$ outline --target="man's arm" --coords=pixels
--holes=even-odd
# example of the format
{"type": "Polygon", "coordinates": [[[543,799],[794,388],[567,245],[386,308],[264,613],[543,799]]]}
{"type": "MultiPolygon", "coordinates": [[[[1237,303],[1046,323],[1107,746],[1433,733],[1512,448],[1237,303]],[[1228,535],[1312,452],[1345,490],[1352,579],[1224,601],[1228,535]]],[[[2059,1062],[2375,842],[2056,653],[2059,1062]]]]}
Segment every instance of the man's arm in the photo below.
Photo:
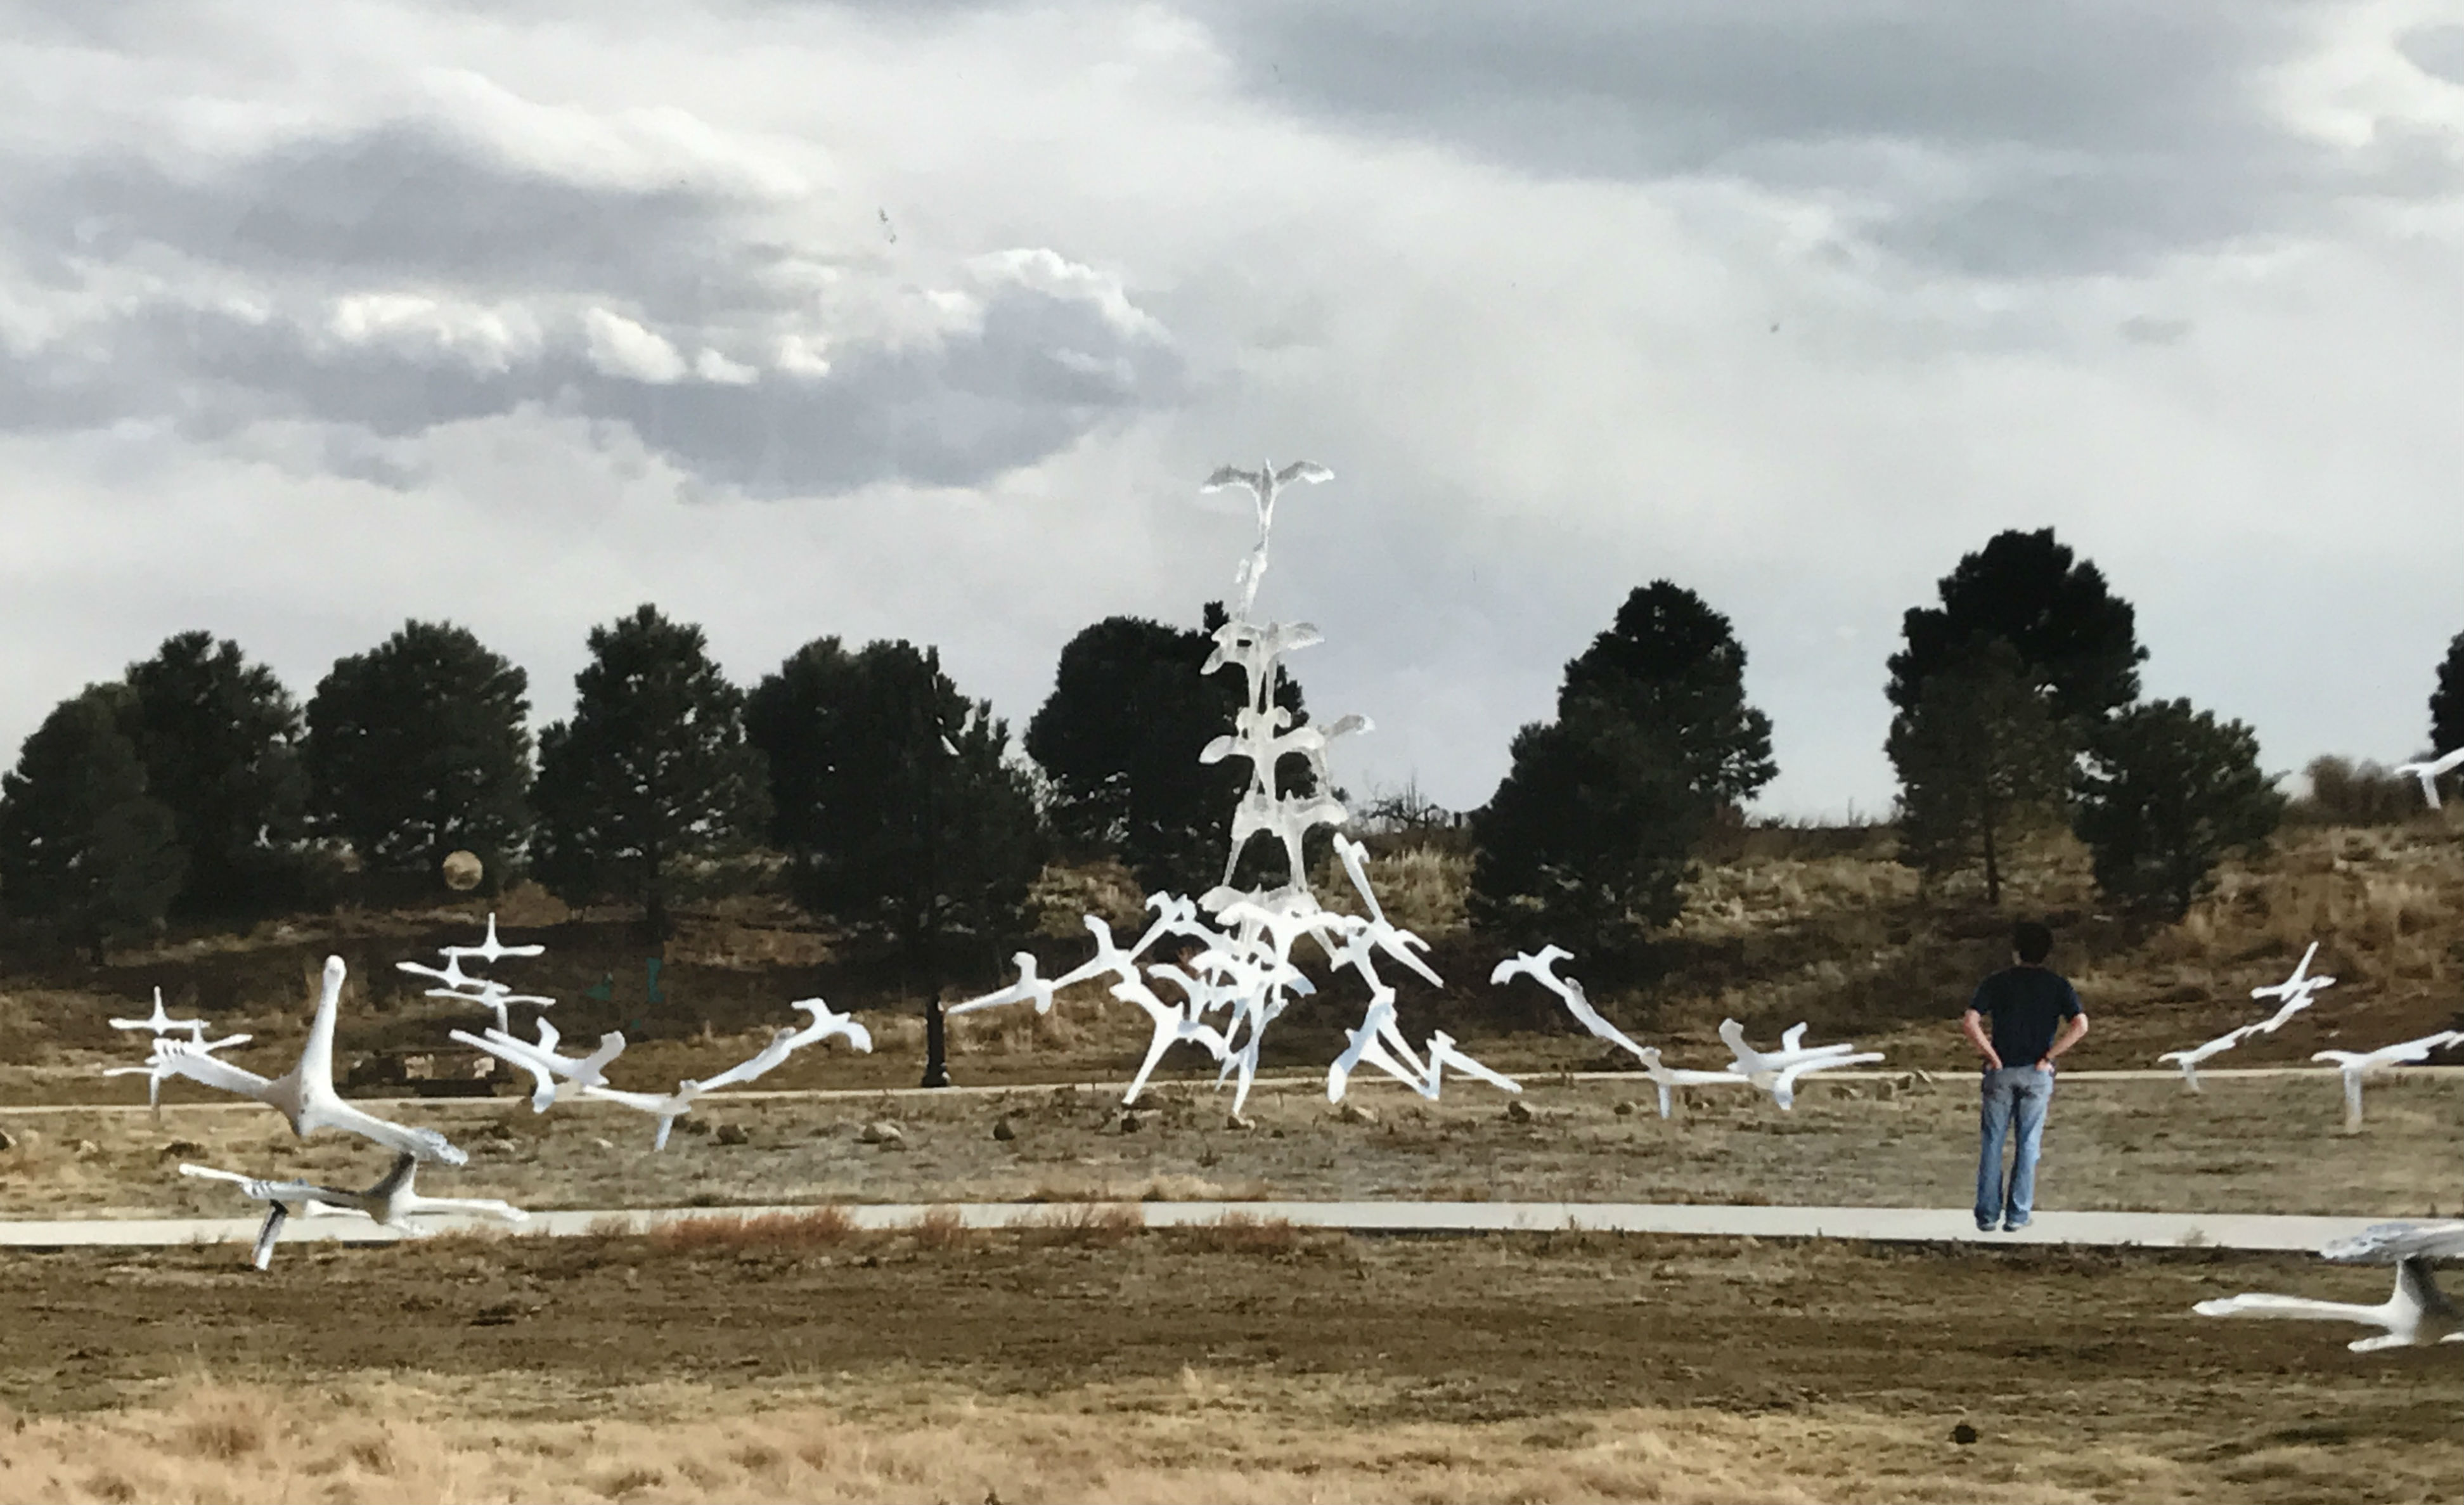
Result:
{"type": "Polygon", "coordinates": [[[2001,1070],[2003,1065],[1985,1029],[1982,1017],[1975,1008],[1970,1007],[1963,1014],[1962,1029],[1967,1037],[1985,1059],[1991,1069],[2001,1070]]]}
{"type": "Polygon", "coordinates": [[[2088,1016],[2081,1011],[2071,1016],[2038,1065],[2040,1070],[2051,1072],[2057,1058],[2074,1046],[2088,1033],[2089,1026],[2088,1016]]]}

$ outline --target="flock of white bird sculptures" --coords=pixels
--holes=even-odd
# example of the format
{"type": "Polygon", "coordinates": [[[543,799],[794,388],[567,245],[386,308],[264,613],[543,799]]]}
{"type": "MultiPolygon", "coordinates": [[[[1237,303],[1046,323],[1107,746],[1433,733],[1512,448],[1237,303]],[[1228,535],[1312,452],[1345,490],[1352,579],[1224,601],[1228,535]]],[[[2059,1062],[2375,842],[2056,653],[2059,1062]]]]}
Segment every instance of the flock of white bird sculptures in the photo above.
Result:
{"type": "MultiPolygon", "coordinates": [[[[2193,1310],[2203,1316],[2268,1317],[2348,1322],[2381,1329],[2379,1336],[2357,1339],[2346,1345],[2355,1353],[2464,1340],[2464,1317],[2435,1283],[2435,1262],[2464,1256],[2464,1220],[2425,1224],[2387,1223],[2324,1246],[2318,1251],[2330,1261],[2395,1264],[2395,1287],[2387,1302],[2370,1305],[2253,1293],[2197,1303],[2193,1310]]],[[[2425,1061],[2433,1051],[2464,1045],[2464,1032],[2447,1030],[2364,1052],[2328,1050],[2315,1052],[2311,1059],[2337,1064],[2343,1080],[2347,1130],[2359,1130],[2363,1121],[2362,1089],[2366,1078],[2391,1066],[2425,1061]]],[[[2275,1017],[2198,1047],[2198,1055],[2211,1054],[2248,1034],[2272,1031],[2311,1002],[2311,995],[2336,980],[2308,977],[2306,968],[2319,948],[2313,941],[2287,983],[2253,990],[2253,997],[2277,996],[2281,1004],[2275,1017]]],[[[2395,773],[2418,777],[2429,807],[2440,808],[2436,779],[2464,764],[2464,748],[2435,759],[2398,765],[2395,773]]],[[[2191,1052],[2172,1052],[2160,1059],[2180,1059],[2194,1091],[2191,1052]]]]}
{"type": "Polygon", "coordinates": [[[1153,1027],[1151,1045],[1123,1099],[1134,1103],[1167,1051],[1183,1042],[1203,1049],[1219,1064],[1218,1082],[1236,1080],[1232,1113],[1239,1116],[1255,1078],[1264,1033],[1296,998],[1316,990],[1293,962],[1293,950],[1306,939],[1338,970],[1352,970],[1368,988],[1371,1001],[1328,1074],[1328,1099],[1340,1102],[1353,1071],[1373,1066],[1428,1098],[1438,1097],[1447,1069],[1514,1093],[1520,1085],[1467,1056],[1441,1031],[1416,1050],[1400,1027],[1394,989],[1378,969],[1387,961],[1440,985],[1421,956],[1426,942],[1387,919],[1368,877],[1366,849],[1337,832],[1331,844],[1366,916],[1329,911],[1309,888],[1304,845],[1313,830],[1343,825],[1349,813],[1334,796],[1325,759],[1330,740],[1371,727],[1366,719],[1350,715],[1326,726],[1297,725],[1274,698],[1284,654],[1323,641],[1309,624],[1257,623],[1250,615],[1267,564],[1276,498],[1286,485],[1331,479],[1325,467],[1300,462],[1250,471],[1222,466],[1200,488],[1244,487],[1253,498],[1258,542],[1237,569],[1238,608],[1215,633],[1216,647],[1200,673],[1239,669],[1247,690],[1231,730],[1200,750],[1201,764],[1239,758],[1248,766],[1248,784],[1233,813],[1223,882],[1196,899],[1159,892],[1147,901],[1154,918],[1134,943],[1122,948],[1102,918],[1085,918],[1097,950],[1086,963],[1050,980],[1040,977],[1032,955],[1018,954],[1019,980],[1006,988],[953,1006],[950,1015],[1026,1002],[1045,1013],[1059,989],[1108,977],[1111,995],[1147,1012],[1153,1027]],[[1285,881],[1246,890],[1232,887],[1243,854],[1256,836],[1271,837],[1284,852],[1285,881]],[[1297,754],[1310,775],[1305,793],[1281,786],[1280,762],[1297,754]]]}
{"type": "Polygon", "coordinates": [[[2196,1069],[2208,1059],[2237,1045],[2243,1039],[2262,1033],[2272,1033],[2314,1002],[2316,993],[2337,983],[2333,976],[2312,976],[2307,970],[2320,946],[2315,941],[2306,949],[2291,976],[2283,983],[2251,989],[2252,999],[2276,998],[2280,1006],[2269,1019],[2235,1029],[2192,1049],[2162,1053],[2157,1060],[2177,1063],[2190,1091],[2201,1091],[2196,1069]]]}
{"type": "Polygon", "coordinates": [[[1537,952],[1518,955],[1500,963],[1491,974],[1491,985],[1502,985],[1518,976],[1528,976],[1556,995],[1589,1032],[1635,1055],[1657,1087],[1661,1117],[1669,1118],[1674,1110],[1673,1089],[1689,1086],[1749,1085],[1769,1093],[1781,1110],[1793,1110],[1795,1083],[1812,1073],[1882,1060],[1881,1052],[1856,1052],[1852,1043],[1809,1048],[1800,1044],[1810,1025],[1801,1023],[1784,1031],[1780,1051],[1766,1052],[1746,1044],[1742,1025],[1733,1019],[1724,1020],[1718,1032],[1733,1057],[1724,1070],[1705,1071],[1666,1068],[1657,1048],[1639,1045],[1602,1016],[1590,1002],[1578,979],[1557,974],[1554,963],[1572,959],[1564,948],[1550,943],[1537,952]]]}
{"type": "MultiPolygon", "coordinates": [[[[412,1188],[419,1163],[464,1164],[467,1154],[433,1130],[409,1127],[374,1117],[341,1098],[333,1083],[334,1036],[346,965],[339,956],[326,959],[319,996],[300,1056],[287,1074],[272,1080],[214,1057],[211,1052],[248,1040],[246,1034],[208,1042],[203,1021],[169,1019],[157,988],[151,1018],[110,1020],[115,1029],[153,1032],[152,1056],[147,1066],[108,1069],[105,1075],[146,1073],[153,1102],[165,1078],[177,1075],[265,1103],[281,1112],[300,1138],[327,1128],[353,1134],[395,1152],[392,1168],[366,1190],[355,1191],[298,1181],[253,1178],[209,1166],[183,1163],[182,1174],[233,1183],[248,1197],[270,1206],[252,1258],[258,1269],[267,1268],[281,1228],[294,1209],[354,1212],[404,1232],[420,1231],[408,1219],[422,1215],[477,1215],[519,1223],[527,1214],[498,1200],[427,1198],[412,1188]]],[[[499,1024],[476,1036],[455,1029],[449,1037],[530,1072],[536,1081],[532,1109],[541,1113],[556,1100],[560,1082],[571,1084],[581,1095],[641,1110],[657,1119],[652,1151],[665,1148],[674,1119],[711,1092],[757,1079],[803,1047],[837,1036],[860,1051],[871,1049],[869,1032],[849,1016],[835,1013],[818,997],[791,1005],[812,1016],[803,1029],[779,1028],[758,1054],[706,1079],[681,1081],[673,1094],[626,1092],[607,1087],[604,1071],[626,1048],[622,1033],[604,1033],[598,1049],[584,1058],[560,1055],[558,1031],[544,1018],[537,1019],[537,1043],[522,1040],[508,1031],[507,1005],[520,1003],[549,1007],[553,999],[514,993],[509,985],[463,973],[461,963],[541,955],[542,945],[503,946],[492,914],[482,944],[442,947],[443,968],[397,963],[401,970],[444,984],[425,995],[471,1002],[495,1012],[499,1024]]]]}

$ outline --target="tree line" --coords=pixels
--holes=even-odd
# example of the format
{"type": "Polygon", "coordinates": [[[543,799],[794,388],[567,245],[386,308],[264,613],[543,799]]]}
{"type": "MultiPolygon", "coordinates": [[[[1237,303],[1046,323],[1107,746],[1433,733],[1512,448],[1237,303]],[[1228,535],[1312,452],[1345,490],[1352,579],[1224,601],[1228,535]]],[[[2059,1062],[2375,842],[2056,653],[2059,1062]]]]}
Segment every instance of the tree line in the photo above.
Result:
{"type": "MultiPolygon", "coordinates": [[[[699,630],[647,606],[590,631],[572,715],[530,736],[527,674],[457,625],[411,620],[380,646],[338,660],[303,705],[234,643],[195,631],[54,708],[0,780],[0,911],[101,954],[173,920],[231,923],[361,897],[423,895],[451,851],[475,852],[492,887],[524,872],[568,902],[635,904],[662,939],[679,901],[727,886],[774,883],[814,914],[872,933],[928,965],[950,936],[992,942],[1015,933],[1030,885],[1047,860],[1114,856],[1149,890],[1201,891],[1217,878],[1241,770],[1197,761],[1241,702],[1237,675],[1201,674],[1221,611],[1211,603],[1195,629],[1121,616],[1089,626],[1062,650],[1052,691],[1013,749],[1007,723],[959,691],[930,646],[817,638],[747,690],[725,678],[699,630]]],[[[1909,609],[1886,671],[1900,858],[1935,880],[1973,872],[1997,903],[2018,840],[2065,823],[2092,852],[2096,881],[2113,901],[2178,918],[2207,887],[2223,855],[2265,841],[2285,808],[2248,727],[2177,699],[2140,699],[2134,609],[2048,530],[2000,533],[1940,581],[1937,603],[1909,609]]],[[[1727,618],[1691,591],[1661,579],[1636,589],[1562,676],[1553,719],[1519,729],[1500,788],[1470,819],[1472,923],[1508,942],[1551,939],[1593,954],[1629,954],[1675,918],[1705,843],[1775,776],[1769,719],[1745,696],[1746,653],[1727,618]]],[[[2457,636],[2431,701],[2436,746],[2464,744],[2464,635],[2457,636]]],[[[1297,725],[1308,719],[1300,685],[1286,677],[1276,695],[1297,725]]]]}

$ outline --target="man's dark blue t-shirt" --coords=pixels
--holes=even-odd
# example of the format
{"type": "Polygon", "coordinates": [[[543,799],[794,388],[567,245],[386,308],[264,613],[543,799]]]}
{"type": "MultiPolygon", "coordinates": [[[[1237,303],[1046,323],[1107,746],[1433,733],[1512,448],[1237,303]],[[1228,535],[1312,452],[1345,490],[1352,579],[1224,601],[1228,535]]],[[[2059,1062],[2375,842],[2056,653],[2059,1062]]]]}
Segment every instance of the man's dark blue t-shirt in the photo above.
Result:
{"type": "Polygon", "coordinates": [[[2070,982],[2043,966],[2014,965],[1987,977],[1977,989],[1969,1007],[1989,1021],[1993,1050],[2006,1067],[2031,1066],[2045,1056],[2062,1022],[2084,1011],[2070,982]]]}

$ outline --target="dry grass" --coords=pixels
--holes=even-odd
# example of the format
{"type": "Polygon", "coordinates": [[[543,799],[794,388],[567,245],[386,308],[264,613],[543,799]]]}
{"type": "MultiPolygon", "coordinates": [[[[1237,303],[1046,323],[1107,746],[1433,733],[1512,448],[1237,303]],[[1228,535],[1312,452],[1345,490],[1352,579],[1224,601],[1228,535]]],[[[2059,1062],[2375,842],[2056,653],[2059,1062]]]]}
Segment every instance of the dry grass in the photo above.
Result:
{"type": "Polygon", "coordinates": [[[1286,1219],[1263,1219],[1233,1211],[1211,1223],[1180,1226],[1165,1230],[1169,1243],[1181,1250],[1246,1255],[1285,1255],[1300,1250],[1308,1233],[1286,1219]]]}
{"type": "MultiPolygon", "coordinates": [[[[2082,1505],[2094,1499],[2296,1501],[2355,1496],[2357,1459],[2315,1444],[2264,1444],[2211,1463],[2180,1463],[2148,1446],[2061,1447],[2053,1435],[1992,1435],[1973,1449],[1947,1447],[1942,1423],[1828,1405],[1817,1414],[1745,1416],[1702,1409],[1617,1409],[1463,1424],[1346,1425],[1344,1413],[1375,1398],[1318,1383],[1218,1375],[1191,1366],[1174,1380],[1086,1388],[1045,1400],[988,1396],[908,1383],[891,1394],[719,1395],[682,1384],[607,1398],[592,1421],[526,1421],[490,1405],[488,1398],[389,1383],[292,1391],[195,1382],[158,1401],[107,1414],[11,1418],[11,1447],[0,1450],[0,1498],[66,1504],[316,1499],[341,1505],[424,1505],[428,1502],[1220,1502],[1223,1505],[1455,1505],[1503,1500],[1574,1505],[1646,1499],[1672,1505],[1902,1505],[1991,1499],[2020,1505],[2082,1505]],[[249,1446],[231,1448],[231,1417],[244,1415],[249,1446]]],[[[2453,1445],[2368,1456],[2377,1497],[2435,1498],[2459,1459],[2453,1445]]]]}
{"type": "Polygon", "coordinates": [[[918,1383],[757,1396],[678,1384],[603,1397],[585,1421],[536,1421],[490,1404],[513,1381],[492,1380],[484,1395],[388,1383],[282,1391],[197,1381],[153,1402],[93,1416],[6,1418],[11,1446],[0,1451],[0,1498],[67,1504],[314,1499],[341,1505],[626,1501],[648,1505],[792,1499],[818,1502],[1220,1502],[1223,1505],[1448,1505],[1650,1500],[1671,1505],[1942,1505],[1986,1499],[2016,1505],[2085,1505],[2089,1500],[2277,1502],[2441,1498],[2464,1454],[2453,1442],[2363,1450],[2283,1436],[2202,1451],[2189,1438],[2106,1437],[2074,1447],[2059,1422],[1992,1426],[1973,1448],[1948,1444],[1949,1418],[1896,1416],[1832,1403],[1808,1412],[1747,1415],[1699,1408],[1604,1409],[1458,1424],[1351,1422],[1379,1398],[1355,1383],[1276,1379],[1190,1367],[1173,1379],[1085,1387],[1047,1398],[992,1396],[918,1383]],[[222,1419],[245,1414],[254,1444],[230,1451],[222,1419]]]}
{"type": "Polygon", "coordinates": [[[1145,1221],[1137,1206],[1116,1203],[1086,1203],[1045,1213],[1017,1230],[1017,1237],[1030,1246],[1052,1247],[1118,1248],[1146,1230],[1145,1221]]]}
{"type": "Polygon", "coordinates": [[[954,1207],[934,1207],[924,1211],[910,1225],[909,1233],[915,1248],[922,1250],[940,1252],[967,1247],[977,1241],[979,1232],[968,1226],[959,1212],[954,1207]]]}
{"type": "Polygon", "coordinates": [[[677,1220],[658,1225],[647,1236],[649,1247],[662,1253],[712,1253],[742,1250],[793,1251],[833,1250],[867,1235],[844,1206],[827,1205],[793,1212],[776,1212],[745,1217],[715,1215],[677,1220]]]}
{"type": "MultiPolygon", "coordinates": [[[[1468,928],[1466,903],[1472,862],[1470,852],[1433,846],[1403,846],[1368,858],[1368,879],[1387,918],[1430,941],[1460,938],[1468,928]]],[[[1330,910],[1360,916],[1366,913],[1339,861],[1330,854],[1312,876],[1312,886],[1330,910]]]]}

